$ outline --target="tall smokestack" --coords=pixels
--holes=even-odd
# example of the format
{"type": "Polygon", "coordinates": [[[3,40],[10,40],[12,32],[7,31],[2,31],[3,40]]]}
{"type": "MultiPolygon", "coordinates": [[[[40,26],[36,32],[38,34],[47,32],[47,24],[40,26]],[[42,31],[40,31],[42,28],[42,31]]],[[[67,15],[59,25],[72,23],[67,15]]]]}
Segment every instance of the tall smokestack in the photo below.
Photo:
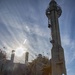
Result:
{"type": "Polygon", "coordinates": [[[25,55],[25,64],[29,63],[28,62],[29,52],[26,52],[25,55]]]}
{"type": "Polygon", "coordinates": [[[12,50],[11,59],[12,64],[14,61],[14,57],[15,53],[14,55],[15,50],[12,50]]]}

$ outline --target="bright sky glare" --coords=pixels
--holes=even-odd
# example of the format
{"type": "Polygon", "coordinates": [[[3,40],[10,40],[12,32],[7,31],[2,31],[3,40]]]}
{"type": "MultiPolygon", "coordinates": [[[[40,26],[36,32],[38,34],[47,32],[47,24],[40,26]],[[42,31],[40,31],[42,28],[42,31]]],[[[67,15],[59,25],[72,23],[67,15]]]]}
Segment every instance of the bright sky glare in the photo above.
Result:
{"type": "Polygon", "coordinates": [[[15,55],[18,56],[18,57],[23,55],[26,51],[26,49],[21,46],[22,47],[18,47],[15,51],[15,55]]]}

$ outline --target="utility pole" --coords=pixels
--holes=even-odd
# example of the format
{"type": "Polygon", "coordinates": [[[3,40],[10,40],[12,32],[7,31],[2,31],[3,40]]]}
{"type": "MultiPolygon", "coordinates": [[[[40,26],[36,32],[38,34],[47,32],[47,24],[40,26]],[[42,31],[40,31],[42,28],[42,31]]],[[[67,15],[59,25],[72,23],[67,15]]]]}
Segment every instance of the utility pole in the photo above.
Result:
{"type": "Polygon", "coordinates": [[[61,15],[62,11],[60,7],[61,6],[58,6],[57,2],[55,0],[51,0],[49,4],[49,6],[46,11],[46,15],[48,19],[48,28],[52,29],[51,30],[51,32],[52,40],[50,42],[52,43],[51,56],[51,65],[52,69],[51,67],[52,70],[51,75],[68,75],[66,74],[65,61],[64,54],[64,50],[61,45],[61,40],[60,35],[59,24],[58,19],[61,15]]]}

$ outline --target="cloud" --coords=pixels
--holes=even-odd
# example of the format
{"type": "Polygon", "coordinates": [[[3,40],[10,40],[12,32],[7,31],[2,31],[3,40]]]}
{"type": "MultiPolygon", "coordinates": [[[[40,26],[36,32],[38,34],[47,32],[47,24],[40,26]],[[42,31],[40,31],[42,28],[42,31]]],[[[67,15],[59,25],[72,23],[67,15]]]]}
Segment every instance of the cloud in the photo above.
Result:
{"type": "MultiPolygon", "coordinates": [[[[33,2],[28,2],[29,0],[26,1],[24,5],[24,3],[23,0],[21,2],[20,0],[17,2],[18,1],[14,2],[16,1],[10,2],[12,1],[6,1],[2,3],[0,7],[1,7],[0,16],[0,44],[1,49],[3,46],[7,47],[6,51],[8,56],[6,57],[10,58],[11,54],[11,50],[16,48],[23,44],[24,40],[27,39],[25,46],[24,44],[23,46],[27,48],[28,51],[30,56],[29,55],[29,60],[34,60],[32,59],[36,58],[36,54],[37,55],[40,53],[48,57],[48,56],[51,57],[51,52],[50,54],[51,50],[50,49],[52,48],[50,42],[49,38],[51,35],[50,36],[50,31],[51,30],[47,29],[47,18],[45,14],[45,10],[47,6],[47,1],[43,0],[38,1],[38,3],[34,5],[33,6],[33,2]],[[5,30],[1,30],[1,29],[4,25],[5,29],[3,28],[5,30]],[[46,54],[49,53],[49,55],[46,54]]],[[[70,11],[71,8],[66,7],[67,4],[65,2],[67,1],[64,1],[60,3],[59,0],[58,1],[62,7],[63,12],[60,18],[60,28],[61,32],[62,44],[64,49],[66,61],[67,67],[68,69],[68,65],[70,65],[73,61],[75,58],[75,41],[70,37],[71,31],[71,24],[73,23],[71,23],[73,15],[73,9],[70,11]]],[[[16,55],[15,60],[17,62],[22,61],[24,64],[25,55],[22,55],[24,56],[18,58],[16,55]]]]}
{"type": "MultiPolygon", "coordinates": [[[[47,40],[46,36],[48,35],[47,31],[45,30],[46,29],[36,23],[34,23],[29,20],[28,24],[25,20],[25,23],[19,15],[14,16],[16,15],[14,14],[12,14],[10,13],[11,9],[9,10],[6,8],[6,11],[7,11],[9,12],[4,13],[5,11],[5,10],[2,10],[1,17],[1,21],[7,29],[8,31],[8,33],[4,33],[3,31],[2,38],[0,39],[4,40],[2,42],[4,46],[6,46],[9,50],[6,51],[9,56],[9,52],[11,55],[11,50],[16,48],[16,47],[21,45],[23,43],[24,39],[27,39],[28,40],[28,44],[26,43],[27,44],[27,48],[28,48],[30,53],[34,56],[38,53],[41,53],[44,51],[47,52],[45,50],[49,49],[49,43],[45,40],[47,40]],[[7,34],[9,33],[11,34],[6,37],[8,38],[4,37],[4,34],[8,35],[7,34]],[[9,14],[6,14],[7,13],[9,14]],[[39,52],[38,51],[39,49],[39,52]]],[[[34,16],[30,16],[34,21],[34,18],[35,14],[34,16]]],[[[31,14],[35,11],[33,10],[32,10],[31,14]]]]}
{"type": "Polygon", "coordinates": [[[62,44],[65,52],[66,62],[67,65],[71,64],[75,58],[75,41],[73,40],[66,34],[66,36],[65,34],[63,38],[62,36],[62,44]]]}

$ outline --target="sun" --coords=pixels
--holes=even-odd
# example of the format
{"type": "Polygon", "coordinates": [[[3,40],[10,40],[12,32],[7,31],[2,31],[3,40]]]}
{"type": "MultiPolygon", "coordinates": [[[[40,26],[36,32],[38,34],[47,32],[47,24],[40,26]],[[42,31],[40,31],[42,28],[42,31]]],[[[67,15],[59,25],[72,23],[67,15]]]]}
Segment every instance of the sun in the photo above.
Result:
{"type": "Polygon", "coordinates": [[[21,46],[21,47],[16,48],[15,53],[15,55],[19,57],[23,55],[26,51],[26,49],[21,46]]]}

